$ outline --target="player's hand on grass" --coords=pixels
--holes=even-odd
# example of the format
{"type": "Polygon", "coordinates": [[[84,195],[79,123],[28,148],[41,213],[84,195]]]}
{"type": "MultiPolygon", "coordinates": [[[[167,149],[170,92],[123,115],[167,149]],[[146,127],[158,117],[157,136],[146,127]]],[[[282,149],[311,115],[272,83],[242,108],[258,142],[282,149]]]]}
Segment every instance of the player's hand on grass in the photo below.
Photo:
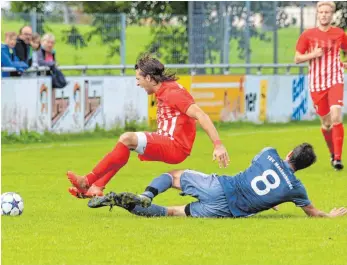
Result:
{"type": "Polygon", "coordinates": [[[322,56],[324,52],[323,53],[323,49],[318,47],[318,45],[317,43],[315,47],[312,52],[312,53],[314,56],[314,58],[318,58],[322,56]]]}
{"type": "Polygon", "coordinates": [[[230,161],[227,151],[223,145],[217,145],[219,146],[215,146],[213,154],[213,160],[217,160],[220,168],[224,167],[224,168],[228,166],[230,161]]]}
{"type": "Polygon", "coordinates": [[[330,211],[329,216],[330,217],[336,217],[343,216],[347,214],[347,209],[343,207],[339,207],[341,208],[335,208],[330,211]]]}
{"type": "Polygon", "coordinates": [[[347,63],[343,63],[344,70],[345,69],[347,69],[347,63]]]}

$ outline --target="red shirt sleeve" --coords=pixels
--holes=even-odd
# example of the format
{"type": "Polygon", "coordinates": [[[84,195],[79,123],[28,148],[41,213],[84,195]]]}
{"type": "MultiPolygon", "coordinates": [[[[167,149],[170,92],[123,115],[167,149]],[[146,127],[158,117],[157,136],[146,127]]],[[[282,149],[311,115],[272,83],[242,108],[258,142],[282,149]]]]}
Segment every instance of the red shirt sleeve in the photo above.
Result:
{"type": "Polygon", "coordinates": [[[307,50],[308,52],[309,46],[309,42],[305,33],[305,32],[302,34],[301,34],[297,42],[296,47],[296,51],[297,51],[302,54],[305,54],[307,50]]]}
{"type": "Polygon", "coordinates": [[[170,104],[171,106],[179,110],[180,112],[185,114],[186,112],[190,106],[191,105],[195,103],[195,102],[193,98],[190,94],[190,93],[185,90],[184,88],[180,88],[171,93],[170,94],[170,100],[169,98],[170,104]]]}

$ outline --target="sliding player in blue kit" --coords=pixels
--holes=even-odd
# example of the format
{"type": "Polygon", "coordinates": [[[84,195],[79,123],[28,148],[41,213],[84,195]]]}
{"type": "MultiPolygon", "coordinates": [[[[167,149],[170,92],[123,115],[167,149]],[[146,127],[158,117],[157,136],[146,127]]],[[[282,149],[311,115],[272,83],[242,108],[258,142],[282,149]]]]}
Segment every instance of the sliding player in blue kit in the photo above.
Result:
{"type": "Polygon", "coordinates": [[[252,161],[250,167],[235,176],[226,176],[208,175],[200,172],[189,170],[175,170],[161,175],[153,180],[141,195],[125,192],[118,194],[111,192],[104,196],[92,198],[87,205],[92,208],[97,208],[105,206],[119,206],[136,215],[149,217],[170,216],[215,217],[247,217],[275,207],[281,203],[292,202],[303,210],[308,216],[317,217],[335,217],[347,214],[347,209],[343,207],[331,210],[329,214],[315,208],[309,199],[305,188],[301,181],[294,175],[296,171],[309,167],[317,160],[313,148],[310,144],[303,143],[292,150],[287,156],[285,160],[281,159],[276,149],[268,147],[262,150],[252,161]],[[189,195],[199,200],[183,206],[163,207],[152,203],[152,198],[172,187],[183,191],[180,195],[189,195]]]}

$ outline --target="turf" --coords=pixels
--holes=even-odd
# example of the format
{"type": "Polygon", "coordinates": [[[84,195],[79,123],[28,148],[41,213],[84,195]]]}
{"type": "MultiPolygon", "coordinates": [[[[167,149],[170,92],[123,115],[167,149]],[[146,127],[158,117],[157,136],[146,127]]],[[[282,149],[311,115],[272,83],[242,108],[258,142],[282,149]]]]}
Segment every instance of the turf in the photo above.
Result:
{"type": "MultiPolygon", "coordinates": [[[[48,144],[19,144],[2,146],[2,192],[15,191],[21,194],[24,199],[25,207],[23,215],[19,217],[2,217],[2,264],[217,264],[346,264],[347,256],[346,247],[347,217],[336,219],[322,219],[306,218],[302,210],[291,204],[282,204],[279,213],[271,210],[247,219],[144,218],[133,216],[123,209],[115,208],[110,213],[107,208],[95,209],[88,209],[86,200],[79,200],[70,196],[67,191],[69,184],[65,176],[66,170],[73,170],[78,173],[87,173],[104,154],[114,146],[116,139],[95,138],[48,144]]],[[[174,168],[190,168],[205,172],[214,172],[233,175],[248,166],[254,155],[266,146],[275,146],[283,157],[292,147],[307,140],[314,145],[318,156],[318,162],[310,168],[297,174],[306,186],[310,198],[316,207],[326,211],[336,206],[346,206],[347,188],[347,177],[345,172],[334,172],[330,166],[328,153],[317,124],[306,124],[301,125],[261,126],[263,127],[243,126],[231,129],[223,128],[219,131],[231,157],[231,163],[228,169],[220,169],[211,161],[212,147],[207,137],[202,131],[198,133],[192,155],[179,166],[166,165],[162,163],[140,163],[133,154],[128,164],[110,183],[106,190],[141,192],[152,179],[161,173],[174,168]]],[[[155,198],[155,203],[166,205],[182,205],[195,199],[179,196],[177,191],[171,190],[155,198]]]]}

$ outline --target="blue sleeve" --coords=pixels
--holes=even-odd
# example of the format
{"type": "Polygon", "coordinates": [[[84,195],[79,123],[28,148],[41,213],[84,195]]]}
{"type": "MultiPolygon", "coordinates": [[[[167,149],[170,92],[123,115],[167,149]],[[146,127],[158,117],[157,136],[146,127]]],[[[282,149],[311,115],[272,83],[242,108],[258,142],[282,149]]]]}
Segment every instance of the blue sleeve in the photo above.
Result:
{"type": "Polygon", "coordinates": [[[263,148],[260,153],[259,153],[253,158],[252,163],[253,163],[258,160],[261,155],[265,152],[271,150],[275,150],[275,148],[271,147],[265,147],[267,148],[263,148]]]}
{"type": "MultiPolygon", "coordinates": [[[[28,68],[28,65],[21,61],[12,61],[10,56],[7,53],[3,52],[2,51],[1,56],[2,66],[7,67],[11,67],[16,68],[16,70],[22,71],[28,68]]],[[[19,59],[16,57],[15,57],[15,58],[19,59]]]]}
{"type": "Polygon", "coordinates": [[[15,58],[14,65],[15,65],[19,68],[25,69],[24,70],[28,68],[28,66],[24,61],[20,61],[18,57],[17,56],[13,57],[15,58]]]}
{"type": "Polygon", "coordinates": [[[6,52],[2,51],[1,54],[1,65],[4,67],[14,67],[12,63],[11,57],[6,52]]]}
{"type": "Polygon", "coordinates": [[[303,207],[311,204],[311,202],[308,197],[307,192],[304,186],[302,185],[298,186],[300,187],[295,188],[295,194],[293,195],[292,202],[298,207],[303,207]]]}

